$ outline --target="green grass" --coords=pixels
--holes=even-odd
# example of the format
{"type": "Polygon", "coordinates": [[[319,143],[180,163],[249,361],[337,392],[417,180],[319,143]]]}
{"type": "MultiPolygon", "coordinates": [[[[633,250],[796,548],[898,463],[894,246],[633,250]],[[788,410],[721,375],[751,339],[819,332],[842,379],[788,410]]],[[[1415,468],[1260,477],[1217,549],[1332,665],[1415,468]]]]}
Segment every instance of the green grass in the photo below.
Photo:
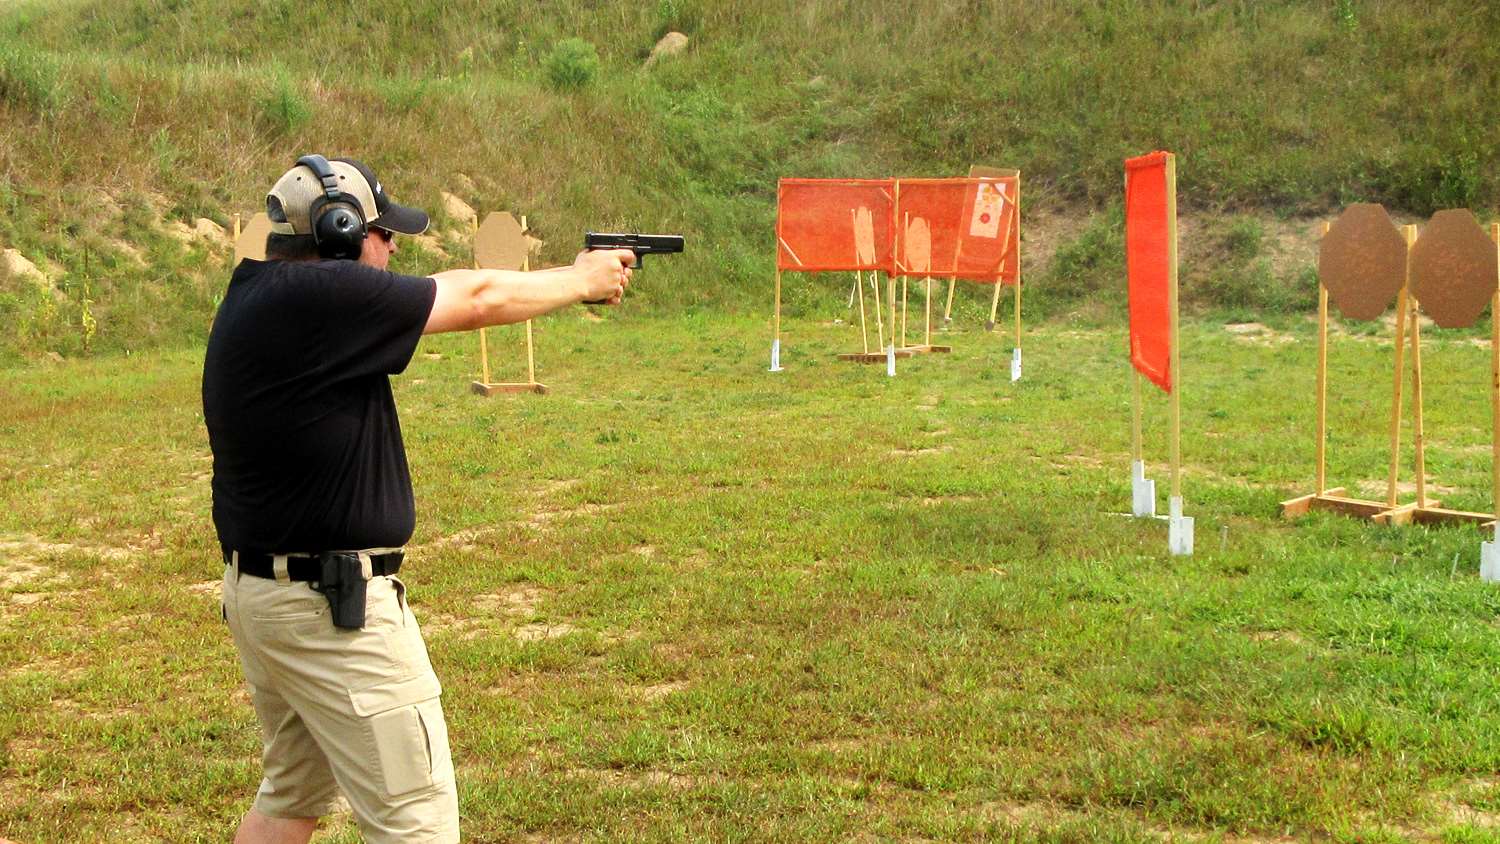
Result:
{"type": "MultiPolygon", "coordinates": [[[[1293,343],[1251,344],[1203,321],[1186,326],[1183,378],[1185,493],[1199,538],[1193,558],[1169,557],[1164,526],[1115,516],[1128,505],[1129,385],[1120,332],[1058,322],[1027,333],[1025,380],[1008,382],[1009,342],[971,328],[950,334],[954,355],[902,362],[899,377],[831,360],[857,343],[836,284],[823,285],[786,326],[785,373],[767,374],[764,321],[704,313],[657,319],[638,304],[595,324],[566,313],[538,324],[539,375],[552,394],[483,401],[466,393],[477,366],[473,336],[430,337],[396,387],[420,509],[406,577],[444,688],[468,840],[921,840],[1116,841],[1304,838],[1346,841],[1486,841],[1496,822],[1495,639],[1500,593],[1476,579],[1479,535],[1471,529],[1381,528],[1327,515],[1282,523],[1276,503],[1311,487],[1314,338],[1305,323],[1289,328],[1293,343]]],[[[0,691],[0,835],[20,840],[222,840],[257,784],[258,734],[211,584],[221,571],[208,518],[208,454],[197,402],[201,352],[188,349],[8,370],[0,386],[0,691]]],[[[1424,349],[1429,472],[1449,505],[1488,510],[1487,348],[1438,332],[1424,349]]],[[[1384,480],[1389,344],[1341,334],[1331,349],[1330,481],[1384,480]]],[[[1150,472],[1165,484],[1165,401],[1148,397],[1150,472]]],[[[497,380],[516,376],[521,356],[516,330],[491,332],[497,380]]],[[[326,840],[356,840],[340,822],[326,840]]]]}

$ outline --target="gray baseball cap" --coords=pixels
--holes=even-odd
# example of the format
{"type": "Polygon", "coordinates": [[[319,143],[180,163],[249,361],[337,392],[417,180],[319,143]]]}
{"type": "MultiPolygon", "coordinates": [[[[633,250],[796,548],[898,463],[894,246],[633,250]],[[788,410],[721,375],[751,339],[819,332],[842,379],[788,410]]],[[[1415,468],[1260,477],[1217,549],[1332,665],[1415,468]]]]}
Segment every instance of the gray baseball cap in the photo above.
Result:
{"type": "MultiPolygon", "coordinates": [[[[430,220],[428,214],[422,210],[397,204],[389,198],[379,180],[367,165],[350,157],[329,159],[330,167],[338,179],[340,192],[352,203],[357,203],[367,225],[406,234],[420,234],[427,230],[430,220]]],[[[309,166],[299,164],[290,169],[279,178],[267,196],[267,211],[272,223],[271,232],[286,235],[305,235],[313,232],[310,211],[314,203],[325,195],[321,181],[309,166]]]]}

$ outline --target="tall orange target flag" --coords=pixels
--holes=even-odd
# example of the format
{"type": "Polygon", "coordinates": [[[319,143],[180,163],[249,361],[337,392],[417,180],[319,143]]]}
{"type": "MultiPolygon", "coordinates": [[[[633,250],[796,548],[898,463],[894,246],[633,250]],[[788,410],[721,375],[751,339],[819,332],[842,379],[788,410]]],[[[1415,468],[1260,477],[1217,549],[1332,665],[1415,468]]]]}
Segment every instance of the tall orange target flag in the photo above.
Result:
{"type": "Polygon", "coordinates": [[[1172,555],[1190,555],[1193,551],[1194,520],[1184,515],[1181,485],[1178,307],[1176,224],[1176,158],[1170,153],[1160,151],[1125,160],[1125,237],[1130,319],[1130,358],[1136,374],[1133,392],[1132,512],[1138,516],[1155,516],[1155,483],[1145,478],[1143,454],[1141,376],[1150,380],[1169,394],[1169,441],[1171,482],[1168,541],[1172,555]]]}
{"type": "Polygon", "coordinates": [[[1155,152],[1126,160],[1125,215],[1126,257],[1129,299],[1130,361],[1138,371],[1166,392],[1172,392],[1174,373],[1171,366],[1171,332],[1172,310],[1169,298],[1176,251],[1172,230],[1175,226],[1175,196],[1168,189],[1168,168],[1175,168],[1172,153],[1155,152]]]}

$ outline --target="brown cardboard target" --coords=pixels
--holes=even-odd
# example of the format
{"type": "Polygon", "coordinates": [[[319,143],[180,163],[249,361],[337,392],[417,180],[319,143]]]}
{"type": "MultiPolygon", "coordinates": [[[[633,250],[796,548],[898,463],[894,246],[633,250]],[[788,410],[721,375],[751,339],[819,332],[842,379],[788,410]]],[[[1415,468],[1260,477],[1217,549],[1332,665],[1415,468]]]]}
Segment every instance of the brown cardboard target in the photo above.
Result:
{"type": "Polygon", "coordinates": [[[266,213],[260,212],[251,217],[240,233],[235,245],[234,261],[236,265],[244,259],[263,261],[266,256],[266,240],[271,231],[271,223],[266,213]]]}
{"type": "Polygon", "coordinates": [[[865,265],[874,263],[876,254],[874,238],[873,215],[870,209],[866,207],[861,207],[855,210],[853,221],[857,263],[865,265]]]}
{"type": "Polygon", "coordinates": [[[1318,270],[1320,279],[1328,291],[1330,299],[1344,316],[1351,319],[1370,320],[1378,318],[1392,302],[1405,283],[1407,245],[1381,204],[1363,203],[1349,206],[1332,225],[1320,244],[1318,270]]]}
{"type": "Polygon", "coordinates": [[[529,246],[522,227],[513,215],[507,212],[493,212],[487,216],[476,234],[474,249],[476,265],[483,269],[521,270],[528,255],[529,246]]]}
{"type": "Polygon", "coordinates": [[[910,220],[906,234],[904,246],[904,265],[907,271],[912,273],[927,274],[931,267],[931,240],[929,223],[924,219],[919,217],[910,220]]]}
{"type": "Polygon", "coordinates": [[[1455,328],[1471,326],[1477,321],[1495,293],[1500,276],[1495,243],[1490,239],[1468,209],[1451,209],[1437,212],[1425,227],[1411,250],[1411,291],[1418,301],[1422,310],[1440,327],[1455,328]]]}

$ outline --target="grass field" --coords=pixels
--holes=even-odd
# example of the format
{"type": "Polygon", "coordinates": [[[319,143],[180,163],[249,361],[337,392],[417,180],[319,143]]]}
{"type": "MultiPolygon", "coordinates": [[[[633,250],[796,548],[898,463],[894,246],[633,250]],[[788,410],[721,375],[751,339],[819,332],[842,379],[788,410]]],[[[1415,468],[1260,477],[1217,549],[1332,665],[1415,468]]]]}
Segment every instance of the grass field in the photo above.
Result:
{"type": "MultiPolygon", "coordinates": [[[[539,372],[551,395],[482,400],[465,392],[477,366],[473,336],[430,337],[395,387],[416,483],[419,519],[405,576],[445,691],[467,838],[474,841],[1157,841],[1500,841],[1499,591],[1476,580],[1479,535],[1471,529],[1384,529],[1326,515],[1284,524],[1276,503],[1311,486],[1314,335],[1302,319],[1248,338],[1203,321],[1184,328],[1185,494],[1199,534],[1195,557],[1168,557],[1164,525],[1119,517],[1128,506],[1129,388],[1122,331],[1059,319],[1027,334],[1025,380],[1008,381],[1009,342],[964,323],[951,356],[905,361],[897,378],[831,360],[859,343],[832,285],[788,327],[783,374],[765,373],[769,332],[762,318],[686,314],[666,320],[629,307],[598,323],[570,313],[540,323],[539,372]]],[[[210,462],[198,404],[198,348],[14,368],[0,378],[0,837],[24,841],[223,841],[258,782],[258,735],[216,596],[220,567],[208,514],[210,462]]],[[[1487,346],[1439,331],[1425,346],[1429,475],[1448,505],[1488,510],[1487,346]]],[[[1384,479],[1390,347],[1366,332],[1338,332],[1331,355],[1330,481],[1351,486],[1384,479]]],[[[1166,402],[1149,400],[1148,459],[1164,483],[1166,402]]],[[[520,360],[515,331],[491,333],[498,368],[520,360]]],[[[357,841],[347,819],[333,821],[322,841],[357,841]]]]}

